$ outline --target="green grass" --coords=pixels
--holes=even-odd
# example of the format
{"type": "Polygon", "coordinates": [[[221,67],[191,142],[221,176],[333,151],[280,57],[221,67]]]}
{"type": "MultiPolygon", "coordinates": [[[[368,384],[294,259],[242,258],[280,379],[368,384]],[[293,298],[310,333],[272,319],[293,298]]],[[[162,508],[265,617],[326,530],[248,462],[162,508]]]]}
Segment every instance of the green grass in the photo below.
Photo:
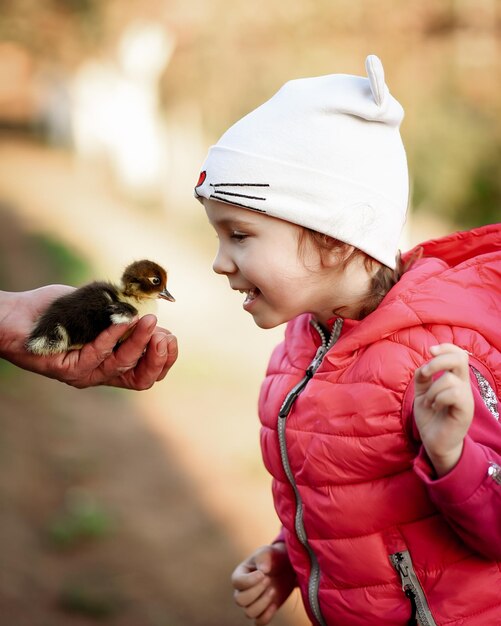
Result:
{"type": "Polygon", "coordinates": [[[52,545],[59,549],[68,549],[87,541],[102,538],[109,535],[113,529],[113,523],[110,515],[92,495],[84,491],[79,491],[74,493],[69,497],[60,511],[50,521],[47,526],[47,533],[52,545]]]}
{"type": "Polygon", "coordinates": [[[72,250],[58,239],[46,233],[35,233],[27,236],[33,246],[43,257],[52,281],[77,285],[81,284],[89,280],[91,272],[90,264],[83,258],[72,250]]]}
{"type": "Polygon", "coordinates": [[[123,602],[118,594],[113,588],[109,588],[105,581],[97,580],[93,577],[83,577],[79,580],[75,580],[66,584],[61,591],[59,595],[59,605],[61,609],[68,613],[77,614],[99,620],[104,620],[109,618],[116,614],[120,609],[123,602]]]}

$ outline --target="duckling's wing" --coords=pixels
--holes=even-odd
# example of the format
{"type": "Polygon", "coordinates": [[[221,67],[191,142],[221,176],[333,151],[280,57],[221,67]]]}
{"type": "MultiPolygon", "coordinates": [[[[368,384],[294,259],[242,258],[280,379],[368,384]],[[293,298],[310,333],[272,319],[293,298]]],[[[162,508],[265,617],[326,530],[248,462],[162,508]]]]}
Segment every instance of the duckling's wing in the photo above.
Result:
{"type": "Polygon", "coordinates": [[[138,314],[138,310],[134,306],[127,302],[119,301],[108,306],[108,310],[111,322],[111,323],[116,324],[125,323],[130,321],[138,314]]]}
{"type": "MultiPolygon", "coordinates": [[[[55,300],[40,317],[30,335],[27,342],[27,349],[38,354],[49,354],[66,351],[72,348],[79,347],[95,339],[102,331],[113,323],[112,315],[116,312],[114,307],[124,304],[119,301],[117,288],[109,282],[93,282],[55,300]]],[[[136,311],[129,311],[134,308],[128,305],[128,311],[121,311],[124,315],[129,313],[129,319],[135,315],[136,311]]]]}

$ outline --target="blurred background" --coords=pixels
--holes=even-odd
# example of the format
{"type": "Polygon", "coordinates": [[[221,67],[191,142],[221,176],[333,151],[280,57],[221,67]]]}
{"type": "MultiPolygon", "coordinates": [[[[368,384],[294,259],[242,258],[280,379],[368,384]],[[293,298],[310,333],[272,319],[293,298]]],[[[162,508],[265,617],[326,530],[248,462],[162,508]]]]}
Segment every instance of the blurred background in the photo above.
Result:
{"type": "MultiPolygon", "coordinates": [[[[234,121],[272,95],[287,79],[338,72],[364,74],[365,55],[375,53],[382,57],[390,89],[407,110],[402,130],[412,173],[412,209],[401,247],[455,230],[500,221],[501,211],[501,4],[496,0],[316,0],[231,0],[1,0],[0,5],[0,289],[18,291],[55,281],[77,285],[96,278],[118,279],[124,265],[146,255],[170,269],[169,288],[178,302],[160,304],[159,323],[177,333],[181,357],[165,380],[147,392],[136,393],[104,388],[79,391],[0,363],[0,626],[76,626],[102,623],[114,626],[236,626],[248,623],[233,605],[229,578],[234,566],[256,547],[271,540],[279,530],[258,445],[257,394],[270,351],[284,330],[261,331],[241,308],[243,298],[210,270],[217,242],[192,191],[208,146],[234,121]]],[[[296,594],[274,622],[279,626],[305,626],[307,622],[296,594]]]]}

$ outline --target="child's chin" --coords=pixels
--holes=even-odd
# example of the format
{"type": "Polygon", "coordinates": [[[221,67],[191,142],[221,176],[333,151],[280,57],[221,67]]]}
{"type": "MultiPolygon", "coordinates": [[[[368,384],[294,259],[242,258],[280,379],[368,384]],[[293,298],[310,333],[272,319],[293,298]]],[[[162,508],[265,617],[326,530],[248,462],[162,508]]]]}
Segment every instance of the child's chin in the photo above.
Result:
{"type": "Polygon", "coordinates": [[[254,322],[259,328],[264,329],[270,329],[275,328],[285,322],[281,321],[261,318],[258,316],[254,316],[256,317],[253,317],[254,322]]]}

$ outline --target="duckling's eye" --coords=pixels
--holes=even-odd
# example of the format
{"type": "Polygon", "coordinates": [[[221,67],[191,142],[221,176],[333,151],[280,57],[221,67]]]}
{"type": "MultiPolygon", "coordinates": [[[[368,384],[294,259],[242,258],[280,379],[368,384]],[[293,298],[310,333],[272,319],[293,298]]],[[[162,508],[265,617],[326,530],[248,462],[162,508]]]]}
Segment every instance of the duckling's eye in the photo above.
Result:
{"type": "Polygon", "coordinates": [[[161,281],[159,277],[153,277],[149,279],[153,285],[160,285],[161,281]]]}

